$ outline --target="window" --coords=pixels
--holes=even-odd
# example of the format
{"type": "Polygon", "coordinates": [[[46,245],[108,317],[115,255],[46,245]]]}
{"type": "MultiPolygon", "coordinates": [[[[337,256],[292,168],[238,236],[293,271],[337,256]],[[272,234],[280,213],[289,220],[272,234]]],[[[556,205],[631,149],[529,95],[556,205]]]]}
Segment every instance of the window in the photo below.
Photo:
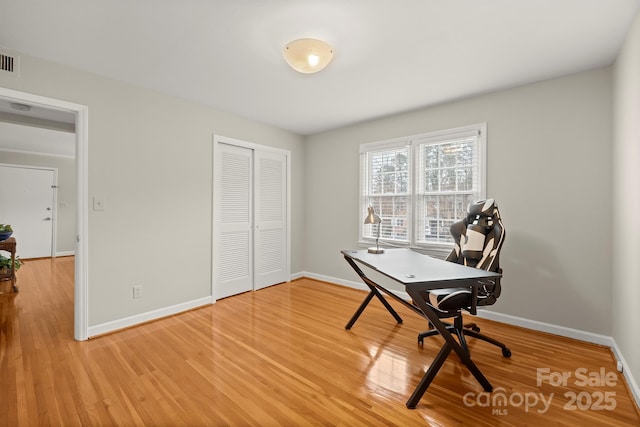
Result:
{"type": "MultiPolygon", "coordinates": [[[[361,190],[360,223],[366,215],[368,206],[373,206],[382,220],[380,227],[380,240],[401,246],[426,247],[451,246],[452,240],[449,230],[450,225],[464,216],[469,202],[485,198],[486,150],[486,123],[466,127],[361,145],[361,190]]],[[[377,225],[361,225],[361,240],[376,239],[377,225]]]]}

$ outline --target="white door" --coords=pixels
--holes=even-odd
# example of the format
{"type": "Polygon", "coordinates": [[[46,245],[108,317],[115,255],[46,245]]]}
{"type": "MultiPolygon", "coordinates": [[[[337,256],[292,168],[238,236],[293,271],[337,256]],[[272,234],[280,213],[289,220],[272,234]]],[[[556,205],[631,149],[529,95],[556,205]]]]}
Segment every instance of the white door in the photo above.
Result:
{"type": "Polygon", "coordinates": [[[213,296],[217,299],[283,282],[289,280],[287,200],[288,162],[287,154],[282,150],[262,149],[254,144],[244,142],[225,139],[215,142],[214,187],[213,264],[213,296]]]}
{"type": "Polygon", "coordinates": [[[217,267],[217,282],[214,275],[214,297],[218,299],[244,292],[253,289],[253,260],[252,256],[253,240],[253,190],[253,154],[251,149],[224,144],[220,144],[216,165],[217,186],[214,215],[218,220],[218,236],[214,236],[214,255],[217,267]]]}
{"type": "Polygon", "coordinates": [[[55,181],[55,171],[50,169],[44,169],[7,166],[0,166],[0,223],[11,224],[17,243],[17,254],[23,259],[45,257],[51,257],[53,248],[54,201],[55,181]]]}
{"type": "Polygon", "coordinates": [[[254,248],[255,272],[254,289],[259,289],[275,284],[284,282],[288,279],[286,245],[286,165],[286,156],[281,153],[255,150],[254,154],[255,166],[255,186],[256,190],[255,205],[255,244],[254,248]]]}

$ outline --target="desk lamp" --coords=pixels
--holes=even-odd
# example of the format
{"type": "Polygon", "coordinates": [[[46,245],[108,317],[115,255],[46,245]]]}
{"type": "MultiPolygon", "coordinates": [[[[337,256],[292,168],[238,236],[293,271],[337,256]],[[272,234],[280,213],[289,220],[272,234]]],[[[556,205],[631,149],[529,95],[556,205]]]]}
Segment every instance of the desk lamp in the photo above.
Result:
{"type": "Polygon", "coordinates": [[[368,248],[368,253],[379,254],[384,253],[384,249],[379,248],[379,243],[381,224],[381,218],[376,214],[373,206],[368,206],[368,214],[364,220],[364,224],[377,224],[376,248],[372,247],[368,248]]]}

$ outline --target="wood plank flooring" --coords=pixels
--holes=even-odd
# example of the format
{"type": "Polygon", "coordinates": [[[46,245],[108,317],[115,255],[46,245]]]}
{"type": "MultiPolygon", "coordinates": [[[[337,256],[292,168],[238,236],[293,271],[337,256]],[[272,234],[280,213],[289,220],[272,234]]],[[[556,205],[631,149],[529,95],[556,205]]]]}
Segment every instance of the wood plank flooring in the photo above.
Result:
{"type": "Polygon", "coordinates": [[[423,347],[417,345],[416,334],[425,328],[426,321],[403,307],[396,307],[405,322],[398,326],[377,300],[373,301],[350,332],[343,328],[366,293],[309,279],[304,279],[224,299],[206,307],[83,342],[73,341],[73,257],[54,259],[28,260],[18,273],[20,293],[10,294],[4,282],[0,287],[0,337],[0,425],[111,426],[157,425],[162,426],[380,426],[515,426],[538,425],[571,426],[640,426],[640,417],[621,374],[616,371],[610,349],[481,319],[477,319],[484,332],[506,341],[514,354],[510,359],[502,358],[499,348],[470,339],[472,357],[494,386],[494,393],[487,395],[453,353],[415,410],[408,410],[404,404],[442,344],[441,337],[427,338],[423,347]],[[562,373],[570,373],[565,385],[560,381],[562,373]],[[537,384],[538,371],[545,378],[537,384]],[[590,374],[590,382],[581,381],[590,374]]]}

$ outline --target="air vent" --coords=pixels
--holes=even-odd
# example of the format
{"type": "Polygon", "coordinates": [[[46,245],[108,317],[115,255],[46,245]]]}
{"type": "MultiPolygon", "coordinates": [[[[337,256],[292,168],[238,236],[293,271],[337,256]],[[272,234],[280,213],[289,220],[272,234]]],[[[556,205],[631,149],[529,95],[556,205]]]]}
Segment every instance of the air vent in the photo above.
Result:
{"type": "Polygon", "coordinates": [[[0,73],[10,73],[14,75],[18,74],[19,66],[19,58],[13,55],[11,55],[5,52],[0,52],[0,73]]]}
{"type": "Polygon", "coordinates": [[[14,72],[14,58],[10,56],[2,54],[0,54],[0,69],[4,71],[10,72],[14,72]]]}

